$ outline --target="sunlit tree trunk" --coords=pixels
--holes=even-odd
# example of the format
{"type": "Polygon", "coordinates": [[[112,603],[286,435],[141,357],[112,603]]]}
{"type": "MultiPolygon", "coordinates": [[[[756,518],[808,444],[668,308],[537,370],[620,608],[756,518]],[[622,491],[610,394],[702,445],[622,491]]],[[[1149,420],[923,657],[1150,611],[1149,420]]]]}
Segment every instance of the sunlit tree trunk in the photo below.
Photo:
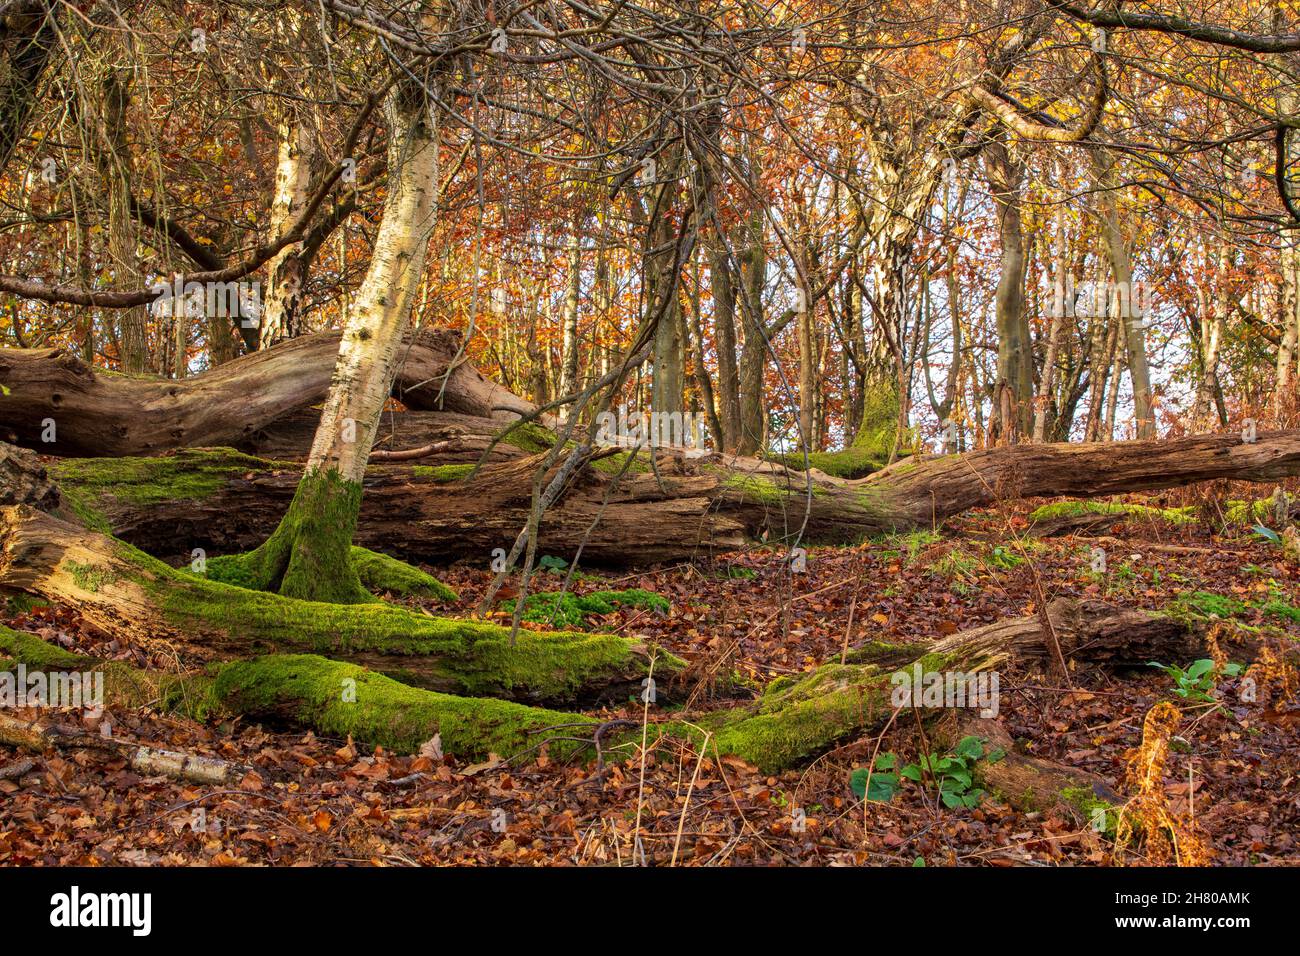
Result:
{"type": "MultiPolygon", "coordinates": [[[[308,202],[314,144],[308,127],[287,112],[278,124],[279,143],[270,220],[270,235],[279,235],[301,215],[308,202]]],[[[295,337],[302,332],[300,313],[304,275],[300,243],[292,243],[279,251],[267,265],[267,280],[259,331],[259,347],[266,348],[284,339],[295,337]]]]}
{"type": "Polygon", "coordinates": [[[999,419],[1001,439],[1014,443],[1015,437],[1028,431],[1033,393],[1033,365],[1032,346],[1025,308],[1024,282],[1025,272],[1025,243],[1022,225],[1020,192],[1024,169],[1023,163],[1013,158],[1003,143],[995,142],[988,149],[987,154],[992,190],[999,217],[999,232],[1001,243],[1001,268],[995,301],[998,336],[998,369],[995,389],[1008,394],[1011,420],[999,419]]]}
{"type": "Polygon", "coordinates": [[[1279,322],[1282,333],[1276,367],[1275,410],[1280,420],[1290,415],[1295,405],[1295,366],[1298,340],[1300,340],[1300,230],[1287,230],[1281,235],[1280,268],[1279,322]]]}
{"type": "Polygon", "coordinates": [[[369,600],[352,565],[348,554],[360,506],[362,479],[381,411],[391,391],[402,338],[408,327],[412,303],[421,281],[428,242],[435,219],[437,156],[435,135],[421,95],[404,86],[391,93],[386,104],[389,133],[389,188],[369,267],[344,329],[331,386],[297,493],[274,535],[245,558],[251,585],[297,598],[353,603],[369,600]]]}

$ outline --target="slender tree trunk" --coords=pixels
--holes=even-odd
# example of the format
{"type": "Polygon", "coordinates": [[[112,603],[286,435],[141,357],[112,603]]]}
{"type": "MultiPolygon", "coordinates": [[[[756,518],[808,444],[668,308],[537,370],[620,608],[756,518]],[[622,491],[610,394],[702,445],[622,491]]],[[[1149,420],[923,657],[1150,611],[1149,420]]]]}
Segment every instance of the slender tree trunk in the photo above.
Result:
{"type": "Polygon", "coordinates": [[[737,444],[737,454],[752,455],[763,447],[766,431],[765,377],[769,357],[768,342],[773,333],[766,328],[762,293],[766,278],[766,251],[764,243],[764,221],[761,211],[755,210],[745,226],[744,250],[741,257],[741,283],[743,326],[745,333],[739,368],[740,413],[740,433],[737,444]]]}
{"type": "MultiPolygon", "coordinates": [[[[129,108],[131,75],[107,62],[101,72],[102,110],[95,115],[94,146],[93,152],[103,200],[107,208],[107,249],[117,284],[121,288],[139,287],[140,277],[136,254],[136,232],[130,204],[131,176],[131,157],[127,139],[127,112],[129,108]]],[[[148,309],[141,306],[122,310],[117,314],[119,358],[124,372],[137,373],[150,371],[147,317],[148,309]]],[[[182,303],[172,303],[173,309],[184,310],[182,303]]]]}
{"type": "Polygon", "coordinates": [[[1203,326],[1200,344],[1201,366],[1194,402],[1192,426],[1198,429],[1209,429],[1212,417],[1212,410],[1217,390],[1217,373],[1220,345],[1229,307],[1229,268],[1231,252],[1226,240],[1221,242],[1218,256],[1212,312],[1203,326]]]}
{"type": "Polygon", "coordinates": [[[1283,230],[1280,247],[1280,259],[1281,285],[1279,297],[1279,322],[1282,332],[1276,367],[1275,411],[1280,424],[1295,411],[1295,366],[1298,343],[1300,339],[1300,230],[1283,230]]]}
{"type": "Polygon", "coordinates": [[[435,138],[422,96],[405,85],[395,88],[386,105],[389,128],[389,190],[370,265],[343,333],[331,386],[297,493],[280,525],[267,542],[244,558],[253,586],[304,599],[356,603],[372,600],[357,576],[348,555],[360,507],[362,479],[382,408],[389,396],[399,361],[398,347],[408,327],[412,302],[422,279],[427,244],[434,224],[437,157],[435,138]]]}
{"type": "Polygon", "coordinates": [[[1114,160],[1106,151],[1094,153],[1101,189],[1097,198],[1102,228],[1119,305],[1118,318],[1121,323],[1133,390],[1136,426],[1138,438],[1147,439],[1157,437],[1151,384],[1146,351],[1145,318],[1135,306],[1143,297],[1136,294],[1133,284],[1133,273],[1131,253],[1120,224],[1118,207],[1115,195],[1114,160]]]}
{"type": "MultiPolygon", "coordinates": [[[[278,124],[279,142],[270,220],[270,234],[278,235],[300,216],[308,201],[314,145],[309,128],[287,111],[278,124]]],[[[282,248],[269,262],[267,268],[268,279],[259,328],[259,347],[265,348],[303,333],[300,315],[304,266],[299,242],[282,248]]]]}
{"type": "Polygon", "coordinates": [[[1025,244],[1022,224],[1020,192],[1024,169],[1023,163],[1012,157],[1004,144],[995,141],[987,151],[991,185],[999,216],[999,232],[1002,250],[1000,275],[996,293],[996,308],[998,335],[998,370],[995,388],[1009,392],[1010,420],[1000,419],[1001,438],[1013,443],[1017,435],[1028,432],[1033,396],[1033,365],[1032,346],[1025,308],[1024,284],[1025,270],[1025,244]]]}

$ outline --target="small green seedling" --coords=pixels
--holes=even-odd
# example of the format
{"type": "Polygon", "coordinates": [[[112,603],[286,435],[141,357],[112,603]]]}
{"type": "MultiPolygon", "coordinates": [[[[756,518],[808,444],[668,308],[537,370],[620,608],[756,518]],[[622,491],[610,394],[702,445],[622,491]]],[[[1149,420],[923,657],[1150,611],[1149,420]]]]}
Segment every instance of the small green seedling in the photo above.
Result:
{"type": "Polygon", "coordinates": [[[1160,669],[1174,680],[1174,693],[1186,700],[1209,703],[1215,703],[1212,693],[1221,677],[1237,677],[1243,670],[1243,665],[1235,663],[1227,663],[1221,668],[1211,659],[1198,659],[1185,669],[1174,665],[1167,665],[1152,661],[1148,665],[1160,669]]]}

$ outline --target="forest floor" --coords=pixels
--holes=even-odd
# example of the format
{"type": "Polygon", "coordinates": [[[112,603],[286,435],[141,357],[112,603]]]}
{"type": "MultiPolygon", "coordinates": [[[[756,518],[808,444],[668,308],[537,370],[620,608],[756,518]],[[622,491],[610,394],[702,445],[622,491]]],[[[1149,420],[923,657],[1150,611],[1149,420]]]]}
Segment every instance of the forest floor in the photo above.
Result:
{"type": "MultiPolygon", "coordinates": [[[[799,770],[770,777],[736,759],[710,760],[679,741],[597,765],[563,765],[540,752],[512,761],[470,765],[451,757],[397,756],[351,743],[235,722],[213,726],[143,710],[111,713],[116,737],[217,756],[256,768],[236,787],[219,790],[135,774],[120,761],[76,749],[38,758],[29,773],[0,781],[0,864],[161,865],[511,864],[692,865],[1101,865],[1142,861],[1140,851],[1115,852],[1111,839],[1067,811],[1021,812],[989,796],[977,807],[948,809],[925,786],[906,782],[889,803],[859,801],[848,786],[851,771],[869,762],[879,743],[874,736],[849,743],[799,770]]],[[[1300,607],[1300,572],[1273,543],[1244,529],[1227,533],[1139,521],[1104,529],[1110,569],[1101,577],[1089,569],[1090,541],[1080,537],[1035,539],[1025,536],[1027,505],[965,515],[943,533],[890,537],[850,548],[811,549],[804,574],[788,573],[784,553],[762,550],[636,574],[583,573],[574,591],[640,587],[669,599],[668,613],[634,608],[588,619],[587,628],[647,636],[704,671],[716,664],[765,680],[810,669],[862,640],[918,641],[1033,611],[1044,598],[1094,595],[1124,606],[1162,608],[1179,592],[1206,592],[1300,607]]],[[[1160,700],[1173,700],[1184,712],[1163,785],[1169,803],[1190,808],[1212,864],[1300,864],[1300,701],[1269,709],[1239,701],[1235,678],[1222,679],[1215,692],[1221,707],[1175,697],[1173,679],[1155,668],[1116,673],[1084,667],[1072,672],[1073,692],[1027,663],[1002,668],[999,720],[1026,752],[1098,774],[1124,793],[1125,756],[1141,741],[1144,716],[1160,700]]],[[[2,620],[88,654],[154,663],[84,630],[70,611],[40,607],[2,620]]],[[[492,577],[484,568],[429,569],[461,592],[457,605],[427,607],[439,613],[469,614],[492,577]]],[[[924,751],[919,721],[899,719],[878,746],[908,763],[924,751]]],[[[656,720],[656,708],[631,700],[607,716],[656,720]]],[[[0,746],[0,774],[23,755],[0,746]]],[[[547,571],[537,588],[557,589],[562,577],[547,571]]],[[[1284,618],[1268,622],[1300,635],[1300,624],[1284,618]]]]}

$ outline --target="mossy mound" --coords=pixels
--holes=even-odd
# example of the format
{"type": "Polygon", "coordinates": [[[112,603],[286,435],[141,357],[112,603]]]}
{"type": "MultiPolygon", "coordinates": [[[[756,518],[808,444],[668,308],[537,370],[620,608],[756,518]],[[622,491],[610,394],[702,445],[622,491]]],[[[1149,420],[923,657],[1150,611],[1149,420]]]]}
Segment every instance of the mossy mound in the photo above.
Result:
{"type": "MultiPolygon", "coordinates": [[[[507,757],[533,748],[547,739],[544,730],[564,726],[555,734],[579,738],[572,724],[589,722],[593,732],[599,721],[578,715],[499,700],[462,697],[412,687],[356,665],[309,655],[275,655],[221,665],[208,694],[212,709],[288,721],[327,734],[354,739],[402,753],[412,753],[437,733],[444,751],[463,759],[478,759],[493,753],[507,757]]],[[[563,757],[584,749],[586,745],[570,740],[550,742],[550,754],[563,757]]]]}
{"type": "Polygon", "coordinates": [[[1039,507],[1028,516],[1031,523],[1042,523],[1055,520],[1083,517],[1093,515],[1114,516],[1122,518],[1134,518],[1161,521],[1180,526],[1193,523],[1196,519],[1194,506],[1167,509],[1131,503],[1082,500],[1068,500],[1039,507]]]}
{"type": "MultiPolygon", "coordinates": [[[[864,477],[884,467],[888,457],[888,450],[882,457],[873,449],[851,446],[840,451],[830,452],[813,452],[808,454],[808,463],[811,468],[832,476],[844,479],[854,479],[864,477]]],[[[779,456],[774,459],[793,470],[800,471],[804,470],[804,457],[802,453],[791,453],[779,456]]],[[[892,448],[892,431],[889,441],[892,448]]]]}
{"type": "Polygon", "coordinates": [[[454,590],[422,570],[391,556],[353,545],[350,550],[353,564],[363,585],[372,592],[377,594],[390,593],[399,597],[423,597],[447,603],[458,601],[458,595],[454,590]]]}
{"type": "MultiPolygon", "coordinates": [[[[543,592],[527,595],[521,619],[554,627],[573,628],[581,627],[589,616],[610,614],[621,607],[643,608],[666,613],[670,607],[668,600],[655,593],[641,589],[605,590],[579,595],[568,592],[543,592]]],[[[515,611],[516,599],[501,602],[504,609],[510,612],[515,611]]]]}

